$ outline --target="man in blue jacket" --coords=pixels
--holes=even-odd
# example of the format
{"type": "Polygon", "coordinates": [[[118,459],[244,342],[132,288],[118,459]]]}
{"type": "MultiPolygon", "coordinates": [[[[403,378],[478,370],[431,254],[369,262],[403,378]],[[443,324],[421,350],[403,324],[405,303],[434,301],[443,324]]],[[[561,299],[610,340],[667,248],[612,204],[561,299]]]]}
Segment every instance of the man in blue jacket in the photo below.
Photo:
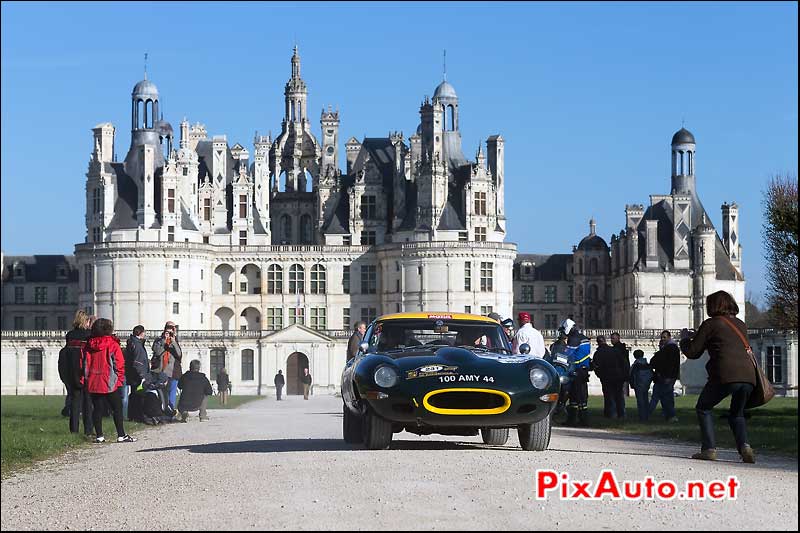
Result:
{"type": "Polygon", "coordinates": [[[574,321],[568,318],[564,320],[558,330],[567,336],[567,346],[566,351],[575,369],[575,376],[572,380],[567,407],[567,425],[574,425],[579,421],[581,425],[588,425],[588,388],[589,372],[591,368],[591,346],[589,338],[582,334],[574,321]]]}

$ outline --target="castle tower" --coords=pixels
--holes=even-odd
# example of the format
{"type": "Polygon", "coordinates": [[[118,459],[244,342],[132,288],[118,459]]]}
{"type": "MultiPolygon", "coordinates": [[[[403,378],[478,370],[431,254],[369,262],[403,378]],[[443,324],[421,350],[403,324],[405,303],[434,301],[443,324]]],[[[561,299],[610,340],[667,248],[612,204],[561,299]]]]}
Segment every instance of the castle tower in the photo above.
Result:
{"type": "Polygon", "coordinates": [[[725,247],[732,264],[741,272],[741,247],[739,243],[739,238],[738,223],[739,221],[737,204],[735,202],[731,204],[723,203],[721,207],[722,212],[723,240],[725,247]]]}
{"type": "Polygon", "coordinates": [[[674,134],[671,144],[672,162],[672,193],[693,195],[695,192],[695,157],[696,145],[694,135],[683,127],[679,131],[674,134]]]}

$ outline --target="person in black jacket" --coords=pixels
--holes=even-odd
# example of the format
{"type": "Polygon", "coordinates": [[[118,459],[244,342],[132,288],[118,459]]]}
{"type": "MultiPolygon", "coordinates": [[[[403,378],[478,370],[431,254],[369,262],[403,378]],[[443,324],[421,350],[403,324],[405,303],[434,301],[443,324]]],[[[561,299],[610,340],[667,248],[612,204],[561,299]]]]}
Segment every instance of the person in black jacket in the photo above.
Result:
{"type": "Polygon", "coordinates": [[[604,417],[625,419],[623,386],[628,376],[628,371],[617,351],[613,347],[608,345],[604,336],[600,334],[597,338],[598,347],[593,358],[594,372],[601,381],[604,400],[604,417]]]}
{"type": "Polygon", "coordinates": [[[648,414],[652,415],[660,400],[662,407],[662,411],[667,422],[677,422],[674,404],[674,386],[680,372],[680,349],[678,345],[672,338],[670,331],[664,330],[661,334],[659,345],[660,349],[654,354],[650,361],[654,374],[653,391],[648,414]]]}
{"type": "Polygon", "coordinates": [[[77,433],[79,429],[81,412],[83,413],[84,434],[89,436],[93,433],[92,411],[92,403],[89,395],[83,388],[83,371],[82,352],[90,335],[90,317],[84,310],[78,310],[75,314],[73,322],[73,329],[66,334],[66,346],[59,352],[58,367],[60,377],[66,388],[69,402],[69,426],[70,432],[77,433]]]}
{"type": "Polygon", "coordinates": [[[200,421],[208,421],[207,410],[208,397],[214,393],[210,382],[204,373],[199,372],[200,366],[200,360],[191,360],[189,370],[181,376],[178,382],[178,386],[181,390],[178,406],[178,410],[181,415],[181,422],[187,422],[188,418],[188,413],[194,411],[199,411],[199,415],[200,421]]]}
{"type": "Polygon", "coordinates": [[[285,384],[285,379],[282,373],[282,370],[278,370],[278,372],[274,378],[274,382],[276,390],[277,401],[281,401],[281,396],[283,387],[285,384]]]}

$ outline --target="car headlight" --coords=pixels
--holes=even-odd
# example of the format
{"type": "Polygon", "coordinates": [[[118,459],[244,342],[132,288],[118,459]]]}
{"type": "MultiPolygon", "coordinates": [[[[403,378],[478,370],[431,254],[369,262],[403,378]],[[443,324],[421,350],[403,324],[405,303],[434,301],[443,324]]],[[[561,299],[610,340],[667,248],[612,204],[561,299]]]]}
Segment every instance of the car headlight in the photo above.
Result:
{"type": "Polygon", "coordinates": [[[566,384],[569,380],[568,376],[562,375],[558,378],[561,384],[566,384]]]}
{"type": "Polygon", "coordinates": [[[533,386],[538,389],[545,389],[549,386],[550,382],[550,378],[547,372],[541,368],[536,366],[531,368],[529,374],[530,380],[533,386]]]}
{"type": "Polygon", "coordinates": [[[396,370],[389,366],[379,366],[374,373],[374,381],[379,387],[386,388],[390,388],[397,384],[399,375],[396,370]]]}

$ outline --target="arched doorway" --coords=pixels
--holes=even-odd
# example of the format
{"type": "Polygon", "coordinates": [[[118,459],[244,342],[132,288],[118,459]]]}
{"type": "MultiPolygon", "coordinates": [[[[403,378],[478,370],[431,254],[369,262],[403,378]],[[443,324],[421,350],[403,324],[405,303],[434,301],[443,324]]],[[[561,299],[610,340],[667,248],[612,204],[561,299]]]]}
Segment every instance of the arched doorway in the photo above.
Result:
{"type": "Polygon", "coordinates": [[[301,395],[303,392],[303,388],[301,379],[303,375],[303,368],[309,368],[309,364],[307,356],[305,354],[298,352],[294,352],[287,358],[286,385],[286,395],[301,395]]]}

